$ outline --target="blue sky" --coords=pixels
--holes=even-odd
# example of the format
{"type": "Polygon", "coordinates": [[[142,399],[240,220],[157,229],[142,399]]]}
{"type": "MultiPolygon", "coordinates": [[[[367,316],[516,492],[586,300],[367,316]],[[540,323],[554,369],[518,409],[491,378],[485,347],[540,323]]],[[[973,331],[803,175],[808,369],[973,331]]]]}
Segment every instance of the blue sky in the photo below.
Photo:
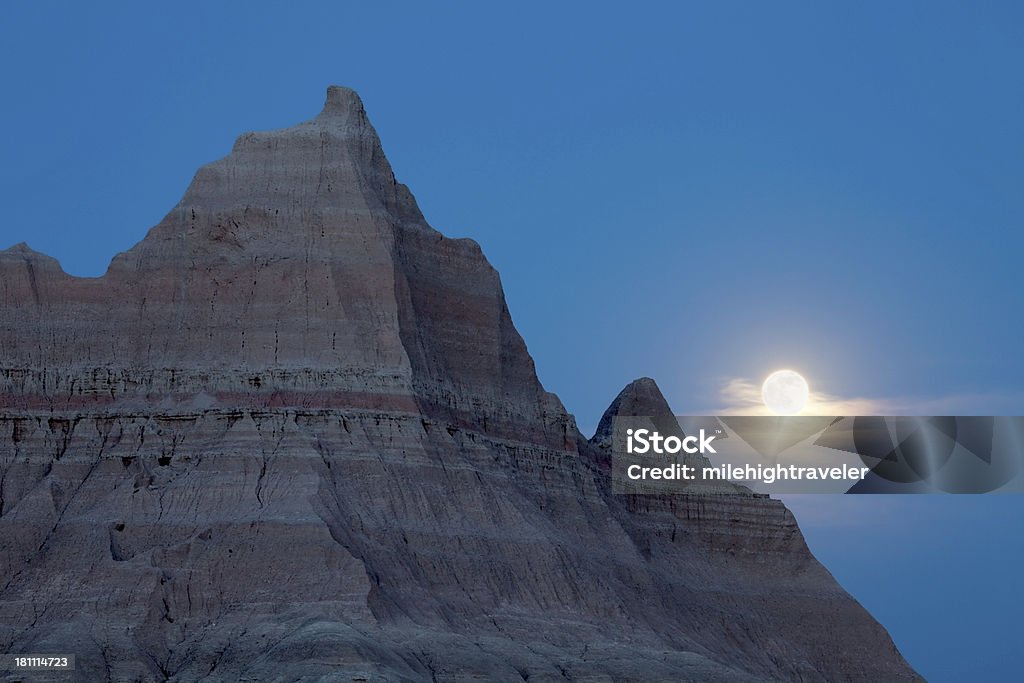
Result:
{"type": "MultiPolygon", "coordinates": [[[[776,367],[798,368],[818,391],[843,399],[868,399],[906,411],[941,406],[949,413],[1020,413],[1024,386],[1020,305],[1024,166],[1024,8],[1016,3],[631,3],[629,7],[592,3],[408,3],[318,4],[298,2],[257,9],[246,3],[173,3],[162,6],[5,5],[0,23],[0,73],[3,77],[0,249],[23,240],[56,258],[74,275],[99,275],[115,253],[131,246],[176,203],[198,165],[224,155],[241,132],[289,125],[317,113],[327,84],[350,85],[361,93],[399,178],[410,186],[431,224],[450,235],[476,238],[502,275],[510,307],[547,387],[558,393],[588,433],[616,392],[635,376],[653,375],[680,414],[720,408],[730,380],[758,380],[776,367]]],[[[955,680],[976,671],[994,680],[1007,673],[1013,618],[1024,608],[1017,570],[1024,555],[1024,501],[1007,496],[989,499],[924,498],[793,503],[811,544],[830,569],[891,631],[910,661],[932,680],[955,680]]]]}

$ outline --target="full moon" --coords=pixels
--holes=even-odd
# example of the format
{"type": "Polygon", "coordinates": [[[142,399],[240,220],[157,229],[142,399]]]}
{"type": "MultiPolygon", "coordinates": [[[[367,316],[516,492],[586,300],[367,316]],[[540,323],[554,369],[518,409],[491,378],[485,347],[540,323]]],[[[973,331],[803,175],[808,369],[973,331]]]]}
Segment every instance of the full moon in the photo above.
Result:
{"type": "Polygon", "coordinates": [[[790,370],[779,370],[771,374],[764,382],[762,389],[762,398],[766,407],[777,415],[794,415],[800,412],[805,406],[809,398],[809,387],[807,381],[797,372],[790,370]]]}

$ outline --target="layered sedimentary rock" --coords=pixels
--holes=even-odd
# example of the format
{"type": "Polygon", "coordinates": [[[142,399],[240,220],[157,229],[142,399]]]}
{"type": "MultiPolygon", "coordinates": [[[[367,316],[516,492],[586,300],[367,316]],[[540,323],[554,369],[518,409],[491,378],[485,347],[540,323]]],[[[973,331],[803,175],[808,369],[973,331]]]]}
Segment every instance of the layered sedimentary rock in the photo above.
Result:
{"type": "MultiPolygon", "coordinates": [[[[448,239],[427,225],[407,188],[397,183],[356,94],[332,87],[321,115],[294,128],[241,136],[228,156],[201,169],[180,203],[133,249],[116,257],[102,278],[71,278],[53,260],[21,245],[0,253],[0,651],[76,653],[78,680],[562,680],[914,679],[883,629],[811,557],[792,517],[779,502],[749,495],[617,496],[611,493],[604,431],[586,441],[556,397],[544,390],[507,310],[498,276],[473,241],[448,239]]],[[[655,384],[648,379],[628,386],[607,414],[671,415],[655,384]]]]}

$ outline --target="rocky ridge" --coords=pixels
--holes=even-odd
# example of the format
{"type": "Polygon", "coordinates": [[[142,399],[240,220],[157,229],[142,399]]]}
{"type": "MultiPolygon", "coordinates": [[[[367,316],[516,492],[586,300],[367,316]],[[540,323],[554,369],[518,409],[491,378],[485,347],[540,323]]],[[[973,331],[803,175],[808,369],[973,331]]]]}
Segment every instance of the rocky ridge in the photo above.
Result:
{"type": "MultiPolygon", "coordinates": [[[[360,100],[350,89],[331,87],[321,115],[290,129],[241,136],[228,156],[200,169],[181,201],[136,247],[116,257],[102,278],[68,277],[56,261],[19,244],[0,255],[0,652],[75,652],[78,680],[915,680],[886,633],[811,556],[791,514],[777,501],[748,495],[616,496],[610,490],[604,430],[587,441],[557,398],[544,390],[508,311],[497,274],[473,241],[448,239],[427,225],[408,189],[396,181],[360,100]]],[[[641,380],[624,389],[601,422],[606,426],[615,415],[672,415],[653,380],[641,380]]]]}

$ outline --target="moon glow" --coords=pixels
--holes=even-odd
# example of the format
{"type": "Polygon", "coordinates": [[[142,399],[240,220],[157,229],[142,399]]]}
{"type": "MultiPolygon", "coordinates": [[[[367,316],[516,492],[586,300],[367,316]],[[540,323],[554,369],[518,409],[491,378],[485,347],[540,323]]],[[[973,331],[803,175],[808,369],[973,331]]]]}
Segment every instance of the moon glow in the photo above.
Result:
{"type": "Polygon", "coordinates": [[[807,381],[797,372],[790,370],[779,370],[771,374],[764,382],[762,389],[762,399],[766,407],[777,415],[794,415],[800,412],[806,405],[809,398],[809,387],[807,381]]]}

